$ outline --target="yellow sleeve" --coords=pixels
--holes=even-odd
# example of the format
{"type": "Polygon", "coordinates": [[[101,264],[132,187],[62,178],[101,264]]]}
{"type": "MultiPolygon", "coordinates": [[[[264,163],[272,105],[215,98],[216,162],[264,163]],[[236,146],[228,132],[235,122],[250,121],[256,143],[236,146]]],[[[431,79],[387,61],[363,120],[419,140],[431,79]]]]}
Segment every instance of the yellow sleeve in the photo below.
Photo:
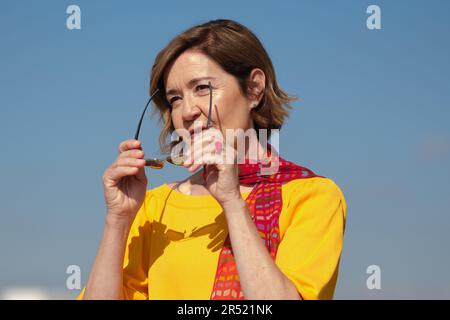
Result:
{"type": "MultiPolygon", "coordinates": [[[[146,197],[133,222],[128,236],[123,265],[123,287],[124,299],[129,300],[148,300],[148,275],[150,251],[151,227],[150,210],[149,206],[151,194],[151,190],[147,190],[146,197]]],[[[85,289],[84,287],[76,300],[83,300],[85,289]]]]}
{"type": "Polygon", "coordinates": [[[287,209],[290,215],[290,223],[287,227],[278,249],[276,262],[281,271],[293,282],[303,299],[332,299],[337,280],[340,259],[343,243],[346,214],[346,203],[340,188],[329,178],[313,178],[312,180],[299,183],[297,188],[292,195],[287,209]]]}

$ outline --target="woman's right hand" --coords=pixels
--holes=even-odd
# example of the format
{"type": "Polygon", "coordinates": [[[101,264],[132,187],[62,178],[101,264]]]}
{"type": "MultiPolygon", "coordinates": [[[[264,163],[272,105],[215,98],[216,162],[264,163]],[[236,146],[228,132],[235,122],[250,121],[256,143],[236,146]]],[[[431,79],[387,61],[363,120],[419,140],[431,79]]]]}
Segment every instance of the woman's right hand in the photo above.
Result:
{"type": "Polygon", "coordinates": [[[145,197],[147,185],[147,178],[145,174],[145,164],[144,153],[141,147],[141,142],[137,140],[131,139],[120,143],[119,148],[119,155],[115,162],[109,167],[105,171],[103,175],[104,194],[107,208],[108,216],[123,218],[131,223],[143,202],[145,197]]]}

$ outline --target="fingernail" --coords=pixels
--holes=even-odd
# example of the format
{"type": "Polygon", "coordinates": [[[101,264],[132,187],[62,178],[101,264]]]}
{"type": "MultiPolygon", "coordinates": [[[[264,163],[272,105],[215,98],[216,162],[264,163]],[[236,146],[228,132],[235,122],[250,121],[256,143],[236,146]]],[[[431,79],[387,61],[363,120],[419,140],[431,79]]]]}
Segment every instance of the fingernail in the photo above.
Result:
{"type": "Polygon", "coordinates": [[[221,154],[222,150],[222,143],[220,141],[216,141],[215,144],[215,150],[217,154],[221,154]]]}

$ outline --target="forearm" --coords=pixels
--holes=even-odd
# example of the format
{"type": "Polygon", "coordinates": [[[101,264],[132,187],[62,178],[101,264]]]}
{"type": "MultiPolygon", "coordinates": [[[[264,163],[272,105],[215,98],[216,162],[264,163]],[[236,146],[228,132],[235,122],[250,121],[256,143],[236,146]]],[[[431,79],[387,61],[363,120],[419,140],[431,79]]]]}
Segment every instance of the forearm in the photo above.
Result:
{"type": "Polygon", "coordinates": [[[120,219],[107,215],[105,222],[105,226],[103,235],[93,267],[86,286],[86,290],[83,298],[87,300],[90,299],[114,299],[119,300],[123,299],[123,262],[126,243],[130,227],[130,223],[128,220],[120,219]]]}
{"type": "Polygon", "coordinates": [[[224,210],[227,220],[230,238],[237,267],[242,290],[246,299],[302,299],[294,285],[281,271],[276,265],[270,254],[265,246],[251,217],[246,203],[243,199],[239,199],[224,206],[224,210]]]}

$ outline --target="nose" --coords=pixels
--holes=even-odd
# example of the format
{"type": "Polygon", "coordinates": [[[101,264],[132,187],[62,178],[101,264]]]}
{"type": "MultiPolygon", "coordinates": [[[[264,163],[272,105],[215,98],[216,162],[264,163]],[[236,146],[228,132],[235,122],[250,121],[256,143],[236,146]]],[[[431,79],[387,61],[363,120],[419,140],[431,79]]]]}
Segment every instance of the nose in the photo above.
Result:
{"type": "Polygon", "coordinates": [[[193,121],[198,118],[201,114],[201,110],[198,106],[196,99],[190,98],[185,98],[184,101],[182,116],[184,121],[190,122],[193,121]]]}

